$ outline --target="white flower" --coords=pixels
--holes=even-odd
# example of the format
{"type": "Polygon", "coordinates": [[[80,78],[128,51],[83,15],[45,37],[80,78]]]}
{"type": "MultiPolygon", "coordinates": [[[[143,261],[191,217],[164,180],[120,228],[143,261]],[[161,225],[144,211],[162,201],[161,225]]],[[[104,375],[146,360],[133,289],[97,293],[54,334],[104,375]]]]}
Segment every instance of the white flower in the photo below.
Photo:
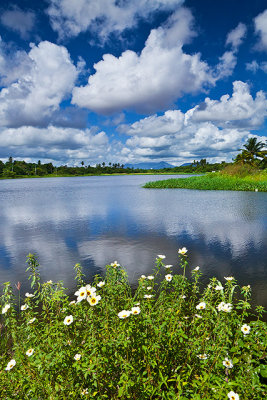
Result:
{"type": "Polygon", "coordinates": [[[28,321],[28,324],[34,323],[33,322],[37,319],[35,317],[31,319],[28,321]]]}
{"type": "Polygon", "coordinates": [[[105,283],[104,281],[101,281],[96,285],[101,288],[102,287],[106,284],[105,283]]]}
{"type": "Polygon", "coordinates": [[[228,393],[228,398],[231,400],[239,400],[239,395],[236,393],[232,391],[228,393]]]}
{"type": "Polygon", "coordinates": [[[101,296],[100,295],[96,295],[94,294],[96,293],[92,294],[92,296],[88,296],[87,299],[87,300],[91,306],[93,306],[97,305],[100,300],[101,300],[101,296]]]}
{"type": "Polygon", "coordinates": [[[74,300],[70,302],[69,305],[72,305],[76,304],[76,301],[74,300]]]}
{"type": "Polygon", "coordinates": [[[229,303],[221,302],[217,307],[218,311],[231,312],[232,308],[233,307],[231,303],[229,303]]]}
{"type": "Polygon", "coordinates": [[[154,276],[153,275],[149,275],[148,277],[147,275],[147,279],[152,280],[154,279],[154,276]]]}
{"type": "Polygon", "coordinates": [[[122,311],[118,313],[118,317],[122,319],[124,319],[130,316],[131,312],[127,310],[122,310],[122,311]]]}
{"type": "Polygon", "coordinates": [[[134,304],[137,306],[141,305],[140,304],[139,302],[134,304]]]}
{"type": "Polygon", "coordinates": [[[76,361],[80,360],[81,356],[81,354],[75,354],[74,358],[76,361]]]}
{"type": "Polygon", "coordinates": [[[131,312],[131,314],[136,315],[138,315],[139,314],[141,310],[140,311],[140,307],[136,306],[138,307],[132,307],[131,312]]]}
{"type": "Polygon", "coordinates": [[[115,261],[109,265],[111,265],[111,266],[115,268],[121,265],[117,263],[119,262],[115,261]]]}
{"type": "Polygon", "coordinates": [[[34,352],[34,349],[31,348],[27,350],[26,353],[27,356],[31,356],[34,352]]]}
{"type": "Polygon", "coordinates": [[[183,299],[185,299],[187,297],[184,295],[179,296],[183,299]]]}
{"type": "Polygon", "coordinates": [[[241,327],[241,330],[244,335],[249,334],[251,329],[249,325],[245,324],[241,327]]]}
{"type": "Polygon", "coordinates": [[[27,292],[26,294],[25,292],[25,297],[31,298],[34,297],[34,294],[31,294],[27,292]]]}
{"type": "Polygon", "coordinates": [[[207,354],[203,353],[205,354],[200,354],[196,356],[200,359],[207,359],[208,358],[207,354]]]}
{"type": "Polygon", "coordinates": [[[52,284],[53,282],[54,281],[50,280],[45,283],[49,284],[52,284]]]}
{"type": "Polygon", "coordinates": [[[173,277],[173,275],[169,274],[165,275],[166,282],[167,281],[171,281],[173,277]]]}
{"type": "Polygon", "coordinates": [[[91,296],[95,295],[96,289],[97,288],[90,286],[92,285],[87,284],[89,285],[86,285],[86,289],[87,297],[90,296],[91,296]]]}
{"type": "Polygon", "coordinates": [[[16,364],[16,363],[15,359],[13,359],[6,365],[8,366],[4,369],[8,371],[12,369],[16,364]]]}
{"type": "Polygon", "coordinates": [[[199,303],[196,307],[196,309],[201,310],[206,308],[206,303],[204,302],[199,303]]]}
{"type": "Polygon", "coordinates": [[[77,291],[76,290],[75,294],[77,297],[77,302],[81,302],[82,300],[86,299],[87,295],[87,291],[86,287],[82,287],[77,291]]]}
{"type": "Polygon", "coordinates": [[[148,291],[153,289],[152,288],[151,286],[150,286],[149,286],[146,288],[148,291]]]}
{"type": "Polygon", "coordinates": [[[198,314],[195,314],[195,317],[200,318],[204,318],[198,314]]]}
{"type": "Polygon", "coordinates": [[[223,286],[220,285],[216,285],[215,288],[215,290],[223,290],[223,286]]]}
{"type": "Polygon", "coordinates": [[[149,299],[153,297],[153,295],[151,295],[145,294],[144,297],[145,299],[149,299]]]}
{"type": "Polygon", "coordinates": [[[232,307],[233,307],[231,303],[227,303],[223,305],[222,310],[222,311],[226,312],[230,312],[232,311],[232,307]]]}
{"type": "Polygon", "coordinates": [[[158,255],[157,257],[161,259],[165,259],[167,257],[164,255],[158,255]]]}
{"type": "Polygon", "coordinates": [[[81,395],[85,395],[89,394],[87,387],[86,389],[83,389],[81,393],[81,395]]]}
{"type": "Polygon", "coordinates": [[[182,255],[185,255],[186,254],[188,250],[187,251],[186,247],[182,247],[184,248],[178,250],[178,253],[182,255]]]}
{"type": "Polygon", "coordinates": [[[146,276],[145,275],[141,275],[141,279],[146,279],[146,276]]]}
{"type": "Polygon", "coordinates": [[[2,314],[5,314],[9,309],[11,307],[10,304],[6,304],[2,309],[2,314]]]}
{"type": "Polygon", "coordinates": [[[198,266],[197,267],[193,269],[193,271],[197,271],[201,268],[198,266]]]}
{"type": "Polygon", "coordinates": [[[25,304],[21,306],[21,310],[25,310],[29,308],[30,307],[26,304],[25,304]]]}
{"type": "Polygon", "coordinates": [[[172,267],[174,266],[172,265],[166,265],[164,266],[167,270],[168,269],[172,267]]]}
{"type": "Polygon", "coordinates": [[[223,365],[227,368],[233,368],[233,364],[231,360],[227,358],[225,358],[223,362],[223,365]]]}
{"type": "Polygon", "coordinates": [[[70,325],[73,321],[73,316],[71,315],[67,316],[66,316],[64,320],[64,324],[66,325],[70,325]]]}
{"type": "Polygon", "coordinates": [[[224,277],[225,280],[230,281],[234,280],[234,277],[230,276],[231,277],[224,277]]]}

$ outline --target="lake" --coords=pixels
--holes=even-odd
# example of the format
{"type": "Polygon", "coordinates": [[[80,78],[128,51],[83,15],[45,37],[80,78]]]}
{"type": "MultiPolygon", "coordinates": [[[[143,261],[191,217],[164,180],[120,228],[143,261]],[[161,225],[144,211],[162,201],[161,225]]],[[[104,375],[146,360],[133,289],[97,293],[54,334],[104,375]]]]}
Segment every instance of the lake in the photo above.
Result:
{"type": "Polygon", "coordinates": [[[267,274],[266,255],[267,231],[266,208],[267,193],[256,192],[204,191],[176,189],[143,189],[142,185],[149,181],[174,177],[169,175],[160,176],[126,175],[61,178],[43,178],[0,181],[0,281],[22,282],[22,294],[30,289],[25,271],[27,253],[37,253],[43,280],[63,280],[66,287],[73,291],[75,286],[73,266],[77,263],[81,263],[88,280],[96,273],[104,274],[105,265],[116,260],[127,269],[130,281],[134,287],[140,275],[151,273],[157,254],[166,254],[166,264],[174,264],[174,271],[179,272],[177,250],[184,246],[188,248],[190,269],[200,265],[205,284],[212,275],[225,282],[224,277],[232,275],[243,285],[251,284],[254,302],[267,306],[267,274]]]}

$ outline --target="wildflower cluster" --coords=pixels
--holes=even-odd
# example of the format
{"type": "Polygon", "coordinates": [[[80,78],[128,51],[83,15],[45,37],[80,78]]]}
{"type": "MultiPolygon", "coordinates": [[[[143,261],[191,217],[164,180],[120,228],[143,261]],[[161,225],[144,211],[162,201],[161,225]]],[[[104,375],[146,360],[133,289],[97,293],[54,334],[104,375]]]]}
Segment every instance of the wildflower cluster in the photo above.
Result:
{"type": "Polygon", "coordinates": [[[4,399],[79,399],[84,398],[102,400],[146,399],[165,400],[186,399],[237,400],[241,399],[258,400],[267,397],[265,381],[267,370],[264,361],[266,354],[266,323],[262,322],[263,307],[259,306],[252,312],[249,301],[251,290],[249,285],[240,288],[233,276],[225,277],[224,285],[216,278],[212,278],[205,288],[201,283],[202,268],[198,266],[191,269],[191,279],[186,278],[185,272],[190,254],[184,246],[178,252],[182,273],[173,273],[172,265],[164,263],[166,255],[157,255],[154,271],[149,275],[141,275],[137,287],[134,291],[129,284],[126,272],[116,260],[107,266],[105,277],[95,276],[93,282],[86,284],[80,264],[75,266],[78,287],[72,298],[68,296],[62,282],[42,282],[35,257],[30,254],[28,260],[32,291],[26,293],[16,312],[16,300],[9,283],[5,283],[1,303],[1,316],[0,397],[4,399]]]}

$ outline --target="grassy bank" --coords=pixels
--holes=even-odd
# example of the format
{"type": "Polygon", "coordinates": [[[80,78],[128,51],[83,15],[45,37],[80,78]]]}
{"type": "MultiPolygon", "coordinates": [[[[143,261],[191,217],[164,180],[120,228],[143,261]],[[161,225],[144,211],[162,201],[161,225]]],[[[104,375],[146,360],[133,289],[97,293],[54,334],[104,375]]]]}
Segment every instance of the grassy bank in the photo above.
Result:
{"type": "Polygon", "coordinates": [[[3,399],[100,399],[162,400],[240,399],[259,400],[266,397],[267,391],[264,382],[267,372],[264,362],[266,355],[266,324],[261,320],[264,310],[259,305],[255,310],[251,310],[250,302],[251,286],[239,287],[234,277],[226,277],[222,283],[215,276],[206,288],[201,285],[201,267],[191,268],[191,279],[186,279],[185,272],[189,268],[187,260],[187,249],[179,249],[180,263],[180,274],[173,274],[171,265],[164,265],[164,255],[157,256],[154,272],[148,276],[141,275],[136,292],[132,292],[126,273],[117,262],[108,264],[105,277],[96,276],[90,285],[84,282],[80,264],[76,265],[77,290],[74,301],[70,301],[61,282],[41,282],[37,261],[33,255],[29,255],[28,261],[32,292],[22,296],[18,315],[15,306],[20,290],[13,291],[9,283],[4,284],[4,292],[1,298],[2,310],[1,322],[0,393],[3,399]]]}
{"type": "Polygon", "coordinates": [[[202,190],[224,190],[247,191],[258,191],[267,192],[267,173],[265,169],[265,171],[258,173],[243,176],[235,175],[230,174],[221,172],[215,173],[209,173],[205,175],[201,176],[187,178],[175,179],[170,179],[162,181],[149,182],[144,185],[145,188],[157,188],[161,189],[172,188],[197,189],[202,190]]]}

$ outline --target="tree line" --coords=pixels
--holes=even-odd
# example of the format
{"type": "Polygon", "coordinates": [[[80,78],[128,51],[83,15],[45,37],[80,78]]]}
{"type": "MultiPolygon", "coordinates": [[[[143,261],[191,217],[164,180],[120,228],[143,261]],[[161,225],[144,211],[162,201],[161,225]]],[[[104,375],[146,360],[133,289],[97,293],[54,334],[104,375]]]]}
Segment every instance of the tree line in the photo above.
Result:
{"type": "MultiPolygon", "coordinates": [[[[51,162],[42,164],[40,160],[36,163],[28,163],[24,161],[15,160],[10,156],[8,161],[4,163],[0,159],[0,177],[7,178],[11,178],[31,176],[71,176],[92,175],[129,173],[142,173],[151,172],[151,169],[131,168],[119,163],[108,163],[102,162],[94,166],[86,165],[84,161],[81,161],[79,166],[67,166],[69,165],[54,166],[51,162]]],[[[259,169],[265,169],[267,166],[267,157],[266,144],[257,140],[257,138],[249,138],[243,149],[239,149],[240,152],[233,161],[233,163],[227,163],[223,161],[219,163],[209,163],[205,158],[198,161],[194,160],[191,164],[170,168],[158,169],[154,169],[153,172],[168,172],[191,173],[202,173],[206,172],[219,171],[231,164],[246,164],[259,169]]]]}

